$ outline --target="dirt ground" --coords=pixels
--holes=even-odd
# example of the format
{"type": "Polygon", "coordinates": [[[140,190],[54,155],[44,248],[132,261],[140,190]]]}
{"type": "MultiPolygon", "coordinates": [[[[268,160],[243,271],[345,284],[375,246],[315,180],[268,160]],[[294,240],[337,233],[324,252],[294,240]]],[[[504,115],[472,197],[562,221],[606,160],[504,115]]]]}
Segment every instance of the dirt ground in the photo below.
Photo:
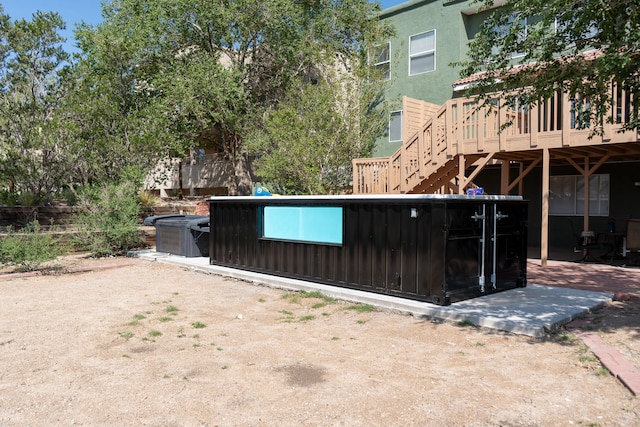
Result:
{"type": "MultiPolygon", "coordinates": [[[[456,324],[438,322],[322,298],[312,294],[292,293],[166,265],[127,258],[92,260],[77,257],[66,263],[72,267],[103,267],[92,271],[29,277],[0,277],[0,426],[130,426],[640,426],[640,402],[620,382],[603,369],[586,347],[568,333],[537,339],[456,324]]],[[[637,365],[639,307],[637,300],[616,303],[590,315],[606,340],[627,352],[637,365]]]]}

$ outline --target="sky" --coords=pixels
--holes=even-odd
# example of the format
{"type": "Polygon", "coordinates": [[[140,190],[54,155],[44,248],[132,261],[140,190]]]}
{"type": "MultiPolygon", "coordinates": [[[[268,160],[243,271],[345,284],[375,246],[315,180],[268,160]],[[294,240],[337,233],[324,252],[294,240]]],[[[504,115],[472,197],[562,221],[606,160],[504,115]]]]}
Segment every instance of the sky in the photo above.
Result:
{"type": "Polygon", "coordinates": [[[74,47],[75,45],[73,31],[77,23],[84,22],[91,24],[96,24],[100,23],[102,19],[101,12],[101,0],[0,0],[0,4],[4,7],[4,13],[9,15],[12,21],[23,18],[30,20],[34,12],[38,10],[45,12],[52,11],[58,12],[66,23],[66,30],[61,33],[67,40],[64,46],[66,51],[75,51],[74,47]]]}
{"type": "MultiPolygon", "coordinates": [[[[58,12],[67,23],[67,27],[62,35],[68,40],[64,46],[66,51],[74,51],[73,30],[77,23],[84,22],[91,24],[96,24],[100,23],[102,19],[101,12],[101,0],[0,0],[0,4],[4,6],[4,12],[10,16],[12,20],[23,18],[30,19],[33,13],[38,10],[45,12],[50,11],[58,12]]],[[[407,0],[381,0],[382,8],[387,8],[401,3],[407,0]]]]}

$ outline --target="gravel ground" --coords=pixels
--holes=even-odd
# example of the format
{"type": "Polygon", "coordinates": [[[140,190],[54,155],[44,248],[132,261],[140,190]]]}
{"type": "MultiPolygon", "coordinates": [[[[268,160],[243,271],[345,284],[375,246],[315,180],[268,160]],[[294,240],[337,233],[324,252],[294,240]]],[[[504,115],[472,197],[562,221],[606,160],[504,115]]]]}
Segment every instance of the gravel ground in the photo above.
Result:
{"type": "MultiPolygon", "coordinates": [[[[432,321],[322,298],[314,294],[291,293],[172,266],[126,258],[90,260],[78,256],[67,259],[64,264],[81,272],[28,277],[0,276],[0,426],[103,425],[177,426],[640,426],[640,405],[637,399],[601,366],[586,347],[568,332],[537,339],[466,326],[432,321]]],[[[599,317],[603,335],[615,341],[638,340],[638,302],[628,301],[614,304],[591,316],[599,317]]],[[[628,352],[633,357],[635,343],[628,352]]]]}

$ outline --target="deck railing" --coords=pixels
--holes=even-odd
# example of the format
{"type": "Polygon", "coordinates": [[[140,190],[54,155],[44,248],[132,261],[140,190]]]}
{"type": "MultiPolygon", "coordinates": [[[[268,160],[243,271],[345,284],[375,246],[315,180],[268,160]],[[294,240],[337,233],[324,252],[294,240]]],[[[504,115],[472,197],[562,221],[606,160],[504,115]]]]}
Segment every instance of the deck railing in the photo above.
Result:
{"type": "Polygon", "coordinates": [[[589,99],[571,98],[565,93],[557,92],[553,96],[534,105],[516,100],[509,106],[501,98],[479,105],[478,99],[468,98],[450,99],[418,130],[405,137],[402,146],[390,157],[353,160],[354,179],[353,194],[398,193],[409,193],[440,168],[460,155],[474,155],[501,152],[509,152],[629,142],[639,140],[637,131],[620,132],[625,123],[638,116],[638,105],[634,103],[634,97],[618,85],[611,85],[615,100],[610,113],[611,123],[605,123],[603,135],[594,136],[590,124],[580,121],[576,112],[589,107],[589,99]]]}

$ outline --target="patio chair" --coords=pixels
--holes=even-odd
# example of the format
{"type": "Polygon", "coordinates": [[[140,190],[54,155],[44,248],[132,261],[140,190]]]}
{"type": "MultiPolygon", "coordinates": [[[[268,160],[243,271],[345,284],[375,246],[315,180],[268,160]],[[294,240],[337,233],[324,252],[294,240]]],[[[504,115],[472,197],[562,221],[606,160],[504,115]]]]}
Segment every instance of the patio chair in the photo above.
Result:
{"type": "Polygon", "coordinates": [[[640,252],[640,219],[629,219],[627,222],[627,229],[626,234],[623,241],[623,248],[622,253],[625,258],[629,261],[626,265],[638,265],[638,255],[640,252]],[[633,254],[634,256],[633,258],[628,255],[633,254]]]}
{"type": "Polygon", "coordinates": [[[601,248],[597,241],[597,235],[592,231],[583,231],[579,233],[576,232],[573,222],[569,219],[571,230],[576,242],[574,249],[575,253],[581,252],[583,256],[575,262],[598,262],[598,261],[591,251],[601,248]]]}

